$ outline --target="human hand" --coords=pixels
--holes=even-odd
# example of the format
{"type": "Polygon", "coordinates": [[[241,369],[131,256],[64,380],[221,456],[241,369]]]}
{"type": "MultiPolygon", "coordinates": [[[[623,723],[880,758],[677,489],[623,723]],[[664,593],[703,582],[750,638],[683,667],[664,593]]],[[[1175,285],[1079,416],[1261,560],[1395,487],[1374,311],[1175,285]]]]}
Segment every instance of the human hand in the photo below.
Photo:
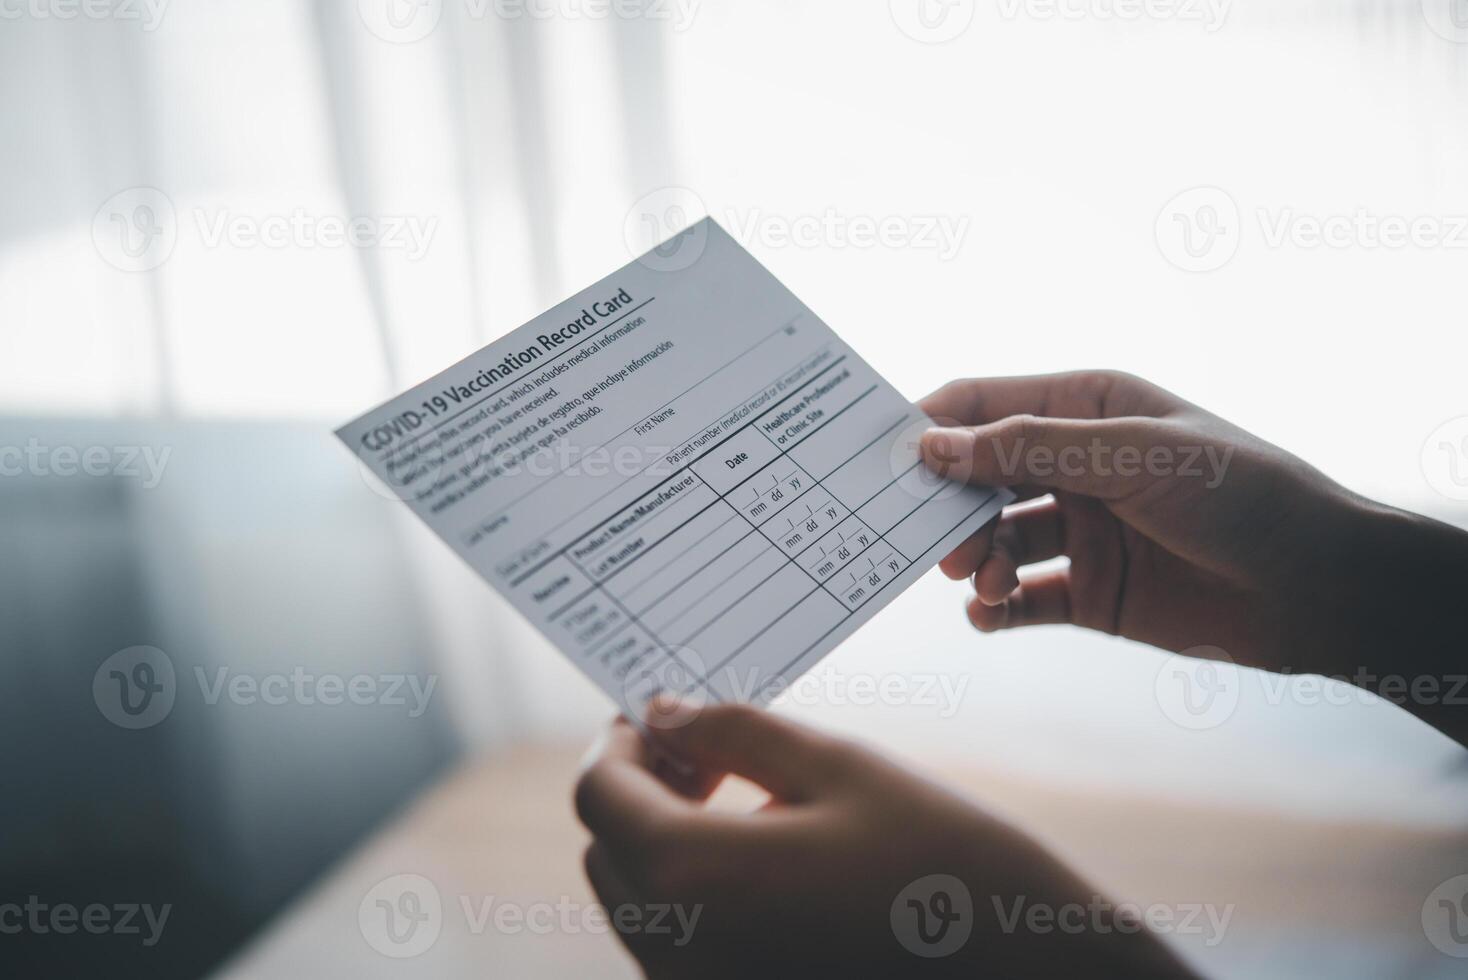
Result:
{"type": "Polygon", "coordinates": [[[651,745],[624,721],[614,724],[600,758],[585,771],[576,789],[576,810],[595,838],[585,856],[586,873],[607,909],[670,907],[668,932],[628,928],[621,936],[650,977],[847,976],[1016,976],[1082,973],[1087,975],[1178,976],[1188,972],[1139,922],[1105,912],[1086,929],[1033,932],[1006,916],[1020,899],[1032,906],[1106,908],[1110,906],[1026,835],[959,797],[860,747],[828,737],[748,706],[720,705],[703,709],[683,726],[653,729],[651,745]],[[715,812],[701,798],[729,771],[753,781],[772,794],[770,804],[752,813],[715,812]],[[914,882],[940,873],[961,881],[968,897],[945,885],[945,901],[919,887],[912,907],[896,899],[914,882]],[[695,777],[677,777],[664,761],[669,755],[695,767],[695,777]],[[959,946],[941,959],[921,957],[910,948],[933,952],[941,942],[959,946]]]}
{"type": "Polygon", "coordinates": [[[945,558],[940,567],[953,579],[973,577],[975,590],[968,616],[980,630],[1068,622],[1178,651],[1210,645],[1251,666],[1318,670],[1330,666],[1317,653],[1361,591],[1353,532],[1382,510],[1355,496],[1298,459],[1148,382],[1111,371],[952,382],[920,403],[943,426],[923,434],[922,457],[937,473],[979,484],[1015,487],[1026,503],[1012,508],[945,558]],[[1069,568],[1022,574],[1021,568],[1060,556],[1069,557],[1069,568]]]}

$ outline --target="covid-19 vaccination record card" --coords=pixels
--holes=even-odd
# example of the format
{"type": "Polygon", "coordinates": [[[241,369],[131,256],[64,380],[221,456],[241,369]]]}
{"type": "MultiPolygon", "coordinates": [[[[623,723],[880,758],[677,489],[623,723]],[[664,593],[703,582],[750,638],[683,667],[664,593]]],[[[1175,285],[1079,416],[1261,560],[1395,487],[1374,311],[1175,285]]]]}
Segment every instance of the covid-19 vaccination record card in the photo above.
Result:
{"type": "Polygon", "coordinates": [[[635,720],[656,693],[766,704],[1009,502],[1008,492],[943,481],[918,461],[918,436],[931,423],[717,224],[706,219],[521,328],[337,431],[371,471],[635,720]]]}

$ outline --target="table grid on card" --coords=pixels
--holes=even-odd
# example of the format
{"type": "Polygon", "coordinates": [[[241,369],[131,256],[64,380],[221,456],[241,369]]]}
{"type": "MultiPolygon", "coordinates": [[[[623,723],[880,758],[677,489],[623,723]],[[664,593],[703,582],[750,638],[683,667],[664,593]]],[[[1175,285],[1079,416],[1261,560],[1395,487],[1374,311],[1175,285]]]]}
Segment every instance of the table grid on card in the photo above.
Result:
{"type": "Polygon", "coordinates": [[[837,355],[791,391],[677,469],[660,484],[574,539],[536,569],[541,575],[572,576],[580,587],[548,617],[553,628],[600,672],[622,675],[631,702],[642,702],[666,688],[703,689],[712,700],[754,701],[768,698],[770,685],[896,579],[940,538],[983,507],[993,494],[962,490],[933,478],[912,456],[892,450],[901,429],[919,417],[858,358],[837,355]]]}

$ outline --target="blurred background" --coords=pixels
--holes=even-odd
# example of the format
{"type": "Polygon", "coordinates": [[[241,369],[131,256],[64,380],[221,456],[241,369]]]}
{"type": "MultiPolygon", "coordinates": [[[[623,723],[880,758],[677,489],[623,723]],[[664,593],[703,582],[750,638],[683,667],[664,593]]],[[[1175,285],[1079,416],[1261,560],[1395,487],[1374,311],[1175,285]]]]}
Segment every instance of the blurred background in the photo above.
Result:
{"type": "MultiPolygon", "coordinates": [[[[307,889],[449,772],[546,750],[544,813],[565,821],[576,755],[614,708],[397,503],[374,492],[330,430],[517,326],[705,212],[717,220],[912,398],[953,377],[1115,366],[1150,378],[1289,449],[1362,494],[1468,525],[1468,331],[1461,294],[1468,262],[1468,7],[1459,0],[669,0],[0,0],[0,840],[0,902],[171,906],[160,936],[26,929],[0,936],[0,961],[14,975],[201,976],[262,947],[307,889]]],[[[1196,868],[1195,900],[1224,866],[1275,882],[1274,905],[1243,908],[1228,942],[1187,952],[1213,975],[1460,976],[1422,932],[1421,904],[1438,882],[1468,870],[1468,785],[1462,750],[1390,706],[1361,697],[1315,697],[1244,672],[1224,717],[1179,718],[1161,696],[1162,654],[1062,627],[980,638],[962,619],[963,588],[931,574],[846,644],[776,710],[863,738],[924,766],[968,770],[1086,866],[1108,871],[1105,827],[1145,829],[1148,813],[1214,815],[1153,849],[1196,868]],[[1333,843],[1315,871],[1279,866],[1230,835],[1238,827],[1333,843]],[[852,695],[849,680],[893,672],[949,681],[949,694],[882,704],[852,695]],[[1361,857],[1361,834],[1388,835],[1367,869],[1336,887],[1332,869],[1361,857]],[[1086,801],[1105,798],[1113,822],[1092,821],[1086,801]]],[[[477,797],[486,846],[516,846],[495,807],[523,804],[524,784],[496,774],[477,797]]],[[[316,977],[366,951],[349,914],[316,977]]],[[[556,953],[552,936],[520,962],[520,975],[552,975],[556,953]]],[[[306,975],[279,956],[262,975],[306,975]]],[[[459,966],[494,976],[491,955],[459,966]]],[[[398,967],[378,956],[358,976],[398,967]]]]}

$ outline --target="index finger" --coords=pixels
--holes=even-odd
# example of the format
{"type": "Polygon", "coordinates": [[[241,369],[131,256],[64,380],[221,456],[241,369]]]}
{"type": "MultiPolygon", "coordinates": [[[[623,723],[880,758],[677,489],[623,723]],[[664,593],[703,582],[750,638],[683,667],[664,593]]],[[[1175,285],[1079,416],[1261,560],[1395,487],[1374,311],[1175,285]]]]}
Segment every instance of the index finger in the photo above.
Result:
{"type": "Polygon", "coordinates": [[[603,754],[582,774],[575,791],[575,805],[579,818],[593,834],[618,852],[644,853],[654,845],[662,831],[676,821],[696,814],[698,809],[654,774],[655,757],[641,735],[624,720],[619,719],[609,730],[603,754]]]}
{"type": "Polygon", "coordinates": [[[1127,416],[1160,417],[1182,404],[1162,388],[1127,374],[1110,371],[1085,371],[1031,376],[953,380],[917,403],[934,420],[968,426],[985,424],[1016,415],[1079,419],[1099,419],[1127,416]]]}

